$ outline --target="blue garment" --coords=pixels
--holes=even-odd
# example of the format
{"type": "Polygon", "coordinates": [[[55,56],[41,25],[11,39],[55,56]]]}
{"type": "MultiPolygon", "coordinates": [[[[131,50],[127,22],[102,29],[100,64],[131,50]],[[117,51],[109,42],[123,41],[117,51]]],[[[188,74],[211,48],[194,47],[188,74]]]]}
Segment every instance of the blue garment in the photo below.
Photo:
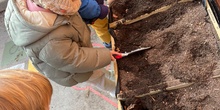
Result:
{"type": "Polygon", "coordinates": [[[99,5],[96,0],[81,0],[82,3],[80,8],[79,11],[78,11],[81,16],[84,20],[90,20],[96,18],[98,18],[101,12],[101,9],[99,5]]]}

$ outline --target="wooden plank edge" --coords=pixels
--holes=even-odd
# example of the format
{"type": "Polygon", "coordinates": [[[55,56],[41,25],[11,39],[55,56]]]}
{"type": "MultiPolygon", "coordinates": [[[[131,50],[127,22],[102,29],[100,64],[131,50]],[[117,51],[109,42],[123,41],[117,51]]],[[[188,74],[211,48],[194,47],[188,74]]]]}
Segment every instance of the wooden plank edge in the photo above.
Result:
{"type": "Polygon", "coordinates": [[[206,0],[206,7],[208,14],[215,29],[217,33],[219,40],[220,38],[220,28],[215,17],[213,12],[208,1],[209,0],[206,0]]]}

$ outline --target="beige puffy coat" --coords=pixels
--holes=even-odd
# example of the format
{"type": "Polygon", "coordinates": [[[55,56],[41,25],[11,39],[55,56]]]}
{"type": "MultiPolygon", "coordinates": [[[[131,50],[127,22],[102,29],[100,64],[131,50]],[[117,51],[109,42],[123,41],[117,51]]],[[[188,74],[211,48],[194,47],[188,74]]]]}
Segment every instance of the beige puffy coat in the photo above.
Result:
{"type": "Polygon", "coordinates": [[[9,36],[16,45],[24,48],[24,50],[38,71],[57,83],[64,86],[72,86],[78,83],[83,82],[88,80],[94,70],[104,67],[109,64],[110,64],[111,60],[110,51],[105,48],[92,48],[90,36],[90,30],[87,26],[82,20],[78,13],[71,16],[63,16],[52,14],[48,14],[48,12],[31,12],[26,9],[26,4],[22,3],[25,0],[13,0],[9,0],[5,13],[5,25],[8,32],[9,36]]]}

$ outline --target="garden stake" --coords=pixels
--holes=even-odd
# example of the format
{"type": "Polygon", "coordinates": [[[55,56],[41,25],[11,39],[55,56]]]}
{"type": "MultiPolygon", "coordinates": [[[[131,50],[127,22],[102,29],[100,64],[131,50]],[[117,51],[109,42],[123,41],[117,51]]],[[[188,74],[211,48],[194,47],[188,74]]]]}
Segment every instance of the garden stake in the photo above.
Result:
{"type": "MultiPolygon", "coordinates": [[[[165,91],[170,91],[179,89],[188,87],[194,84],[194,82],[190,82],[192,83],[184,83],[169,87],[166,88],[165,91]]],[[[140,98],[145,96],[157,94],[162,92],[165,90],[157,89],[159,90],[151,91],[149,92],[144,94],[135,96],[135,97],[140,98]]],[[[211,78],[215,79],[216,78],[220,78],[220,75],[216,75],[211,77],[211,78]]]]}
{"type": "MultiPolygon", "coordinates": [[[[194,84],[195,83],[183,83],[181,84],[169,87],[168,87],[164,90],[169,91],[183,88],[188,87],[194,84]]],[[[148,95],[152,95],[165,91],[163,90],[159,89],[161,90],[151,91],[148,93],[147,93],[140,95],[134,97],[140,98],[148,95]]]]}
{"type": "Polygon", "coordinates": [[[162,8],[157,9],[154,11],[150,13],[147,13],[136,18],[131,20],[127,20],[124,18],[121,19],[117,21],[113,22],[109,24],[109,28],[115,28],[119,25],[123,24],[126,25],[131,24],[144,19],[149,17],[155,14],[166,11],[167,10],[174,6],[175,4],[179,3],[190,2],[194,0],[181,0],[179,1],[174,3],[166,6],[160,7],[162,8]]]}
{"type": "MultiPolygon", "coordinates": [[[[190,82],[192,83],[182,83],[174,86],[168,87],[164,90],[160,89],[151,91],[150,92],[135,96],[137,98],[139,98],[152,95],[160,93],[166,91],[170,91],[179,89],[188,87],[196,83],[194,82],[190,82]]],[[[117,99],[123,101],[127,100],[126,99],[126,98],[123,93],[121,90],[119,94],[117,94],[117,99]]],[[[213,79],[220,78],[220,75],[216,75],[214,76],[210,77],[213,79]]],[[[159,83],[161,84],[157,84],[157,85],[164,84],[166,83],[159,83]]],[[[174,81],[170,81],[168,82],[172,82],[174,81]]],[[[177,81],[176,79],[175,81],[177,81]]]]}

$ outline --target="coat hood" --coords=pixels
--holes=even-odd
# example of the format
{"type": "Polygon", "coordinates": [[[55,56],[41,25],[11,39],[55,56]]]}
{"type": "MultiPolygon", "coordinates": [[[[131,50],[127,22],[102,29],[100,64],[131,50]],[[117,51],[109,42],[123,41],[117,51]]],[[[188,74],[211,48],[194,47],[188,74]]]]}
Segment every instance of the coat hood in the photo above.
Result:
{"type": "MultiPolygon", "coordinates": [[[[35,12],[39,14],[33,14],[32,16],[36,18],[40,22],[37,24],[44,24],[42,25],[37,25],[30,22],[29,18],[25,17],[27,15],[32,12],[24,11],[25,12],[20,11],[18,7],[17,6],[21,4],[17,4],[16,6],[16,0],[9,0],[8,3],[7,8],[5,12],[5,25],[10,38],[12,39],[16,46],[26,46],[40,39],[46,35],[54,29],[63,24],[67,23],[67,20],[58,20],[57,15],[56,16],[54,19],[52,26],[45,26],[44,27],[45,23],[41,23],[41,21],[45,21],[45,20],[47,17],[48,13],[46,12],[35,12]],[[56,24],[55,22],[56,19],[56,24]]],[[[26,4],[22,4],[25,5],[26,7],[26,4]]]]}

